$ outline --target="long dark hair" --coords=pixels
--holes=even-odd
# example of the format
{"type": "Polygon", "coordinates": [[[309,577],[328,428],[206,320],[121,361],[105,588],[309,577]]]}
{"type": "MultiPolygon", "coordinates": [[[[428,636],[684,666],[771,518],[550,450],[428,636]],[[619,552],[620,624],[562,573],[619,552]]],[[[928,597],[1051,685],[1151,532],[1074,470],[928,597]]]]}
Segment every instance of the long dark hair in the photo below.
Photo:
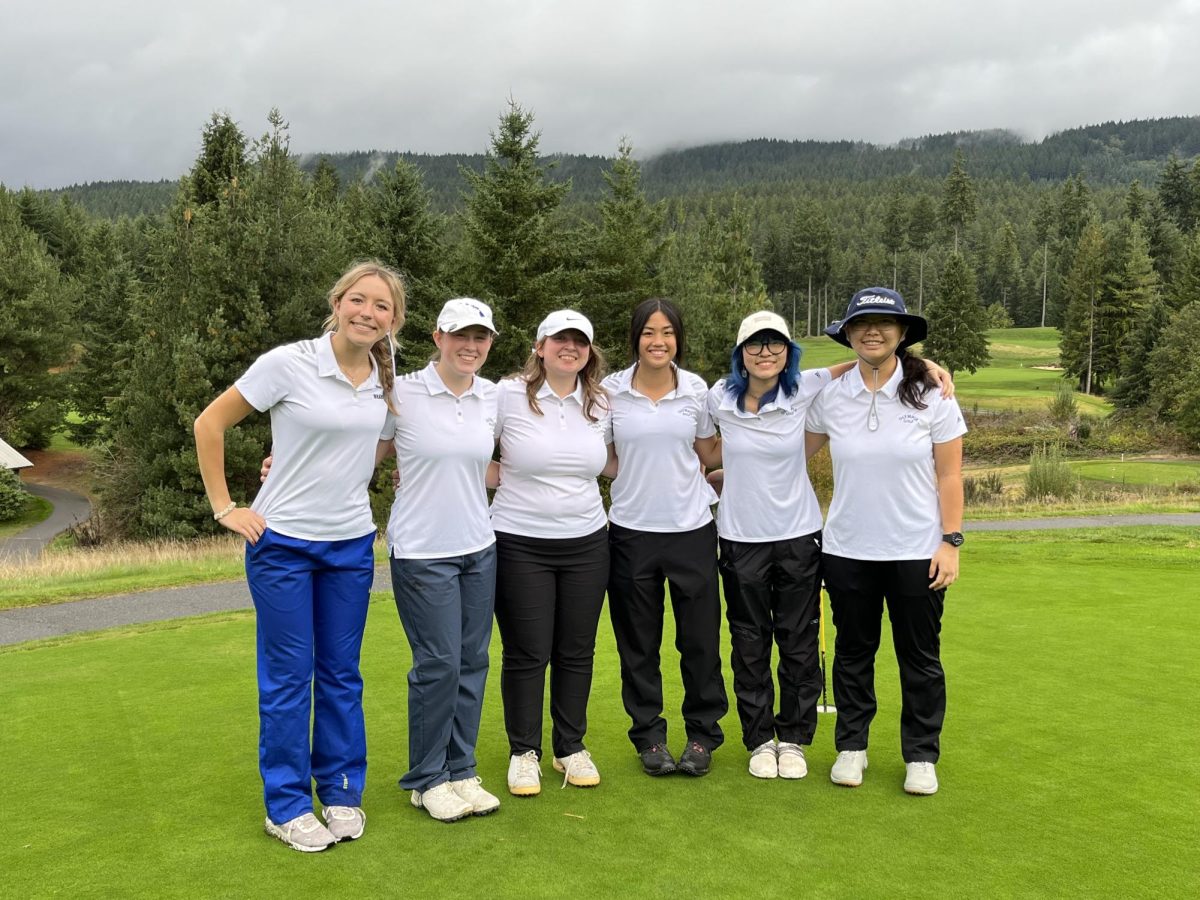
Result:
{"type": "Polygon", "coordinates": [[[630,327],[630,343],[631,363],[636,364],[639,359],[640,337],[650,317],[657,312],[661,312],[667,319],[675,333],[676,349],[674,361],[677,366],[682,366],[685,356],[686,341],[684,325],[679,311],[671,301],[665,298],[650,298],[639,303],[632,312],[630,327]]]}
{"type": "Polygon", "coordinates": [[[898,393],[901,403],[915,409],[924,410],[928,405],[922,399],[927,391],[936,387],[938,383],[930,372],[923,359],[913,354],[907,347],[900,347],[895,354],[902,368],[902,376],[898,393]]]}

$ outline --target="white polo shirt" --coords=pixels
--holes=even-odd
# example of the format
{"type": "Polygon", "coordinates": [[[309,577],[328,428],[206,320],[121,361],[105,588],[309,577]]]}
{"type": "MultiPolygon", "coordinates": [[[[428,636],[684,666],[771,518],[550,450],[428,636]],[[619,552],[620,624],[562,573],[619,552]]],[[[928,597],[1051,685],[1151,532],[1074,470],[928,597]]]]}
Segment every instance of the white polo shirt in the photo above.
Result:
{"type": "Polygon", "coordinates": [[[278,533],[303,540],[332,541],[359,538],[375,531],[367,489],[375,468],[375,449],[389,414],[373,360],[371,374],[356,389],[340,370],[331,343],[331,334],[278,347],[258,358],[234,385],[249,404],[261,412],[270,410],[273,464],[251,507],[265,518],[267,526],[278,533]]]}
{"type": "Polygon", "coordinates": [[[536,415],[529,407],[523,378],[501,380],[497,386],[497,420],[495,433],[499,441],[501,460],[501,482],[491,505],[492,526],[496,531],[537,538],[568,538],[586,536],[606,526],[606,519],[596,479],[607,462],[607,443],[611,442],[611,414],[602,401],[594,412],[598,417],[596,422],[588,421],[583,412],[583,391],[578,382],[575,392],[560,400],[545,383],[536,395],[543,415],[536,415]]]}
{"type": "Polygon", "coordinates": [[[928,408],[920,410],[901,404],[898,393],[903,371],[900,365],[879,391],[876,400],[879,428],[872,433],[867,426],[871,396],[857,366],[823,389],[809,412],[808,430],[829,436],[835,488],[824,532],[824,552],[853,559],[880,561],[930,559],[941,542],[942,529],[932,445],[949,442],[968,431],[956,400],[942,398],[937,388],[927,390],[922,399],[928,408]]]}
{"type": "Polygon", "coordinates": [[[821,510],[807,474],[804,449],[806,412],[813,399],[830,380],[828,368],[801,371],[796,393],[789,398],[781,393],[755,413],[738,410],[735,398],[727,392],[725,380],[718,381],[708,393],[708,410],[721,432],[724,482],[717,514],[718,533],[725,539],[752,543],[785,540],[821,530],[821,510]]]}
{"type": "Polygon", "coordinates": [[[496,385],[476,375],[469,389],[457,398],[445,385],[432,362],[423,369],[396,379],[393,402],[398,411],[381,437],[393,440],[400,480],[388,522],[387,537],[391,554],[396,558],[423,559],[460,556],[486,549],[495,541],[488,515],[485,476],[493,453],[496,412],[496,385]]]}
{"type": "Polygon", "coordinates": [[[707,407],[707,386],[701,376],[675,368],[678,386],[655,403],[632,387],[634,366],[605,378],[603,385],[612,397],[612,437],[619,461],[619,472],[611,487],[610,521],[623,527],[650,532],[670,533],[697,530],[712,521],[711,506],[718,501],[715,493],[704,477],[693,445],[697,439],[711,437],[716,431],[707,407]]]}

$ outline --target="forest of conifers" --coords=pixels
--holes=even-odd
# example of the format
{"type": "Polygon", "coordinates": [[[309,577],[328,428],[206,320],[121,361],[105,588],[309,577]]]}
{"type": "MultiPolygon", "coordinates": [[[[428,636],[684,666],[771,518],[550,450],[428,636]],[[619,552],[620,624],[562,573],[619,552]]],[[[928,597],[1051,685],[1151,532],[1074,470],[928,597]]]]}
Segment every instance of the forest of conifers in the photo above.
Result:
{"type": "MultiPolygon", "coordinates": [[[[852,142],[747,141],[664,153],[639,162],[626,142],[611,157],[543,156],[533,115],[513,102],[499,117],[486,156],[434,156],[373,152],[300,156],[290,147],[286,122],[274,112],[257,140],[223,114],[198,125],[199,155],[179,182],[110,182],[42,192],[0,187],[0,433],[17,446],[43,446],[64,425],[75,440],[102,449],[101,520],[125,535],[187,536],[212,528],[192,449],[190,421],[268,347],[315,334],[324,315],[323,293],[353,258],[375,256],[406,273],[411,297],[400,366],[415,367],[426,358],[436,310],[447,297],[469,293],[494,305],[502,334],[485,372],[494,378],[516,368],[528,351],[536,322],[553,307],[576,306],[596,322],[598,343],[621,365],[629,309],[647,295],[671,295],[685,311],[689,334],[688,366],[712,380],[726,367],[737,323],[748,311],[774,305],[805,335],[835,318],[853,290],[875,284],[895,286],[932,320],[926,351],[957,372],[987,364],[986,328],[1007,324],[1060,327],[1062,364],[1079,389],[1109,395],[1120,408],[1144,409],[1200,439],[1200,394],[1172,364],[1200,335],[1200,116],[1076,128],[1033,143],[1002,132],[947,134],[884,147],[852,142]]],[[[267,437],[265,418],[231,434],[227,452],[235,495],[252,495],[267,437]]]]}

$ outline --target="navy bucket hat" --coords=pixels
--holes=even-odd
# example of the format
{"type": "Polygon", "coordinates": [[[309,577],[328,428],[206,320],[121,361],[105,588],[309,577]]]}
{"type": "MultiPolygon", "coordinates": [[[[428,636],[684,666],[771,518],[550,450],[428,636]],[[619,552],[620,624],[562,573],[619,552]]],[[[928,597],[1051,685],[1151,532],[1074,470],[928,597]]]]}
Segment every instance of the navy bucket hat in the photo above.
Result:
{"type": "Polygon", "coordinates": [[[898,347],[905,347],[920,342],[927,336],[927,324],[924,318],[908,313],[903,298],[898,292],[882,287],[872,287],[858,291],[850,300],[843,317],[835,321],[824,329],[824,333],[842,345],[849,347],[850,343],[845,332],[846,324],[855,317],[868,314],[891,316],[899,320],[906,328],[906,332],[898,347]]]}

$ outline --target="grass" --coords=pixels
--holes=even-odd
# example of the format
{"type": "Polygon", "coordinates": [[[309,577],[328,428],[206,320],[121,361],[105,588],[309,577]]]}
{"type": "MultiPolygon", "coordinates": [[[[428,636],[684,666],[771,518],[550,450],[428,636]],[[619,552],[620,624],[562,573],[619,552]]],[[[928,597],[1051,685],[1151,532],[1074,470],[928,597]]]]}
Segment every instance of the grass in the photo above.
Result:
{"type": "Polygon", "coordinates": [[[1200,486],[1200,460],[1150,460],[1095,459],[1070,462],[1071,467],[1082,479],[1113,485],[1150,486],[1169,488],[1188,484],[1200,486]]]}
{"type": "MultiPolygon", "coordinates": [[[[760,781],[748,777],[735,714],[723,721],[728,736],[707,779],[645,778],[625,737],[616,657],[607,620],[600,631],[588,742],[605,779],[597,790],[559,789],[547,765],[542,797],[520,801],[503,794],[501,811],[485,819],[440,826],[412,808],[396,786],[406,755],[406,644],[390,601],[380,596],[371,608],[363,656],[371,761],[367,789],[368,832],[359,842],[311,857],[287,850],[261,833],[261,793],[257,775],[253,620],[249,614],[221,615],[0,650],[0,742],[11,784],[37,814],[9,816],[0,852],[6,891],[14,896],[239,897],[277,894],[281,884],[311,897],[344,893],[348,884],[365,896],[462,897],[464,879],[489,897],[784,896],[855,897],[1151,897],[1188,895],[1195,882],[1198,829],[1188,786],[1200,776],[1200,761],[1180,748],[1180,737],[1194,732],[1200,604],[1179,601],[1194,590],[1200,528],[974,535],[964,554],[964,577],[949,593],[943,635],[950,699],[937,797],[912,799],[900,791],[897,678],[891,651],[881,651],[877,682],[880,700],[866,782],[854,791],[829,784],[833,719],[823,714],[804,782],[760,781]]],[[[506,764],[496,642],[478,752],[485,785],[502,788],[506,764]]],[[[678,677],[669,633],[663,653],[672,744],[680,748],[678,677]]]]}
{"type": "MultiPolygon", "coordinates": [[[[85,549],[59,544],[35,560],[0,565],[0,609],[31,606],[155,589],[241,579],[244,575],[244,542],[238,538],[221,536],[192,542],[163,542],[118,544],[95,549],[85,549]]],[[[378,562],[386,559],[386,550],[382,542],[377,542],[374,553],[378,562]]]]}
{"type": "Polygon", "coordinates": [[[0,522],[0,538],[6,538],[32,527],[47,519],[53,510],[53,506],[48,500],[30,494],[26,499],[23,511],[20,515],[12,519],[0,522]]]}

